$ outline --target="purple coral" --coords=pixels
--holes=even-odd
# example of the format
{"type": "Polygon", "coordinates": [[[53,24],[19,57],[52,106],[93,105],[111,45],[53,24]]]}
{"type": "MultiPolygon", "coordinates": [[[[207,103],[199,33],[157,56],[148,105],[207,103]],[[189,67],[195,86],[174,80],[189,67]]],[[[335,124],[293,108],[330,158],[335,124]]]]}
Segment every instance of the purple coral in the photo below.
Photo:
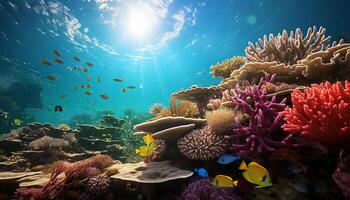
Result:
{"type": "Polygon", "coordinates": [[[350,198],[350,154],[349,152],[342,151],[340,155],[340,161],[333,175],[333,179],[336,185],[340,188],[343,193],[343,194],[347,199],[350,198]]]}
{"type": "Polygon", "coordinates": [[[89,178],[86,185],[86,189],[89,193],[94,195],[95,196],[102,196],[106,194],[109,190],[111,182],[111,180],[108,176],[102,175],[97,175],[89,178]]]}
{"type": "Polygon", "coordinates": [[[287,144],[292,138],[292,134],[281,141],[277,141],[273,140],[272,135],[280,127],[282,120],[282,115],[278,113],[285,109],[285,103],[286,99],[284,99],[280,102],[277,102],[275,95],[270,101],[267,95],[266,89],[262,87],[265,83],[274,81],[274,75],[267,75],[261,79],[258,85],[249,85],[242,89],[237,86],[236,88],[231,90],[231,98],[236,109],[245,112],[249,117],[249,124],[246,125],[241,123],[238,119],[235,119],[235,127],[236,127],[231,135],[226,135],[225,138],[232,142],[231,150],[238,153],[240,156],[247,157],[262,153],[270,152],[278,148],[291,146],[287,144]]]}
{"type": "Polygon", "coordinates": [[[204,178],[206,179],[200,179],[193,182],[188,185],[185,189],[181,195],[180,200],[238,200],[242,199],[240,197],[236,195],[233,188],[224,188],[216,187],[212,186],[209,180],[210,179],[204,178]]]}

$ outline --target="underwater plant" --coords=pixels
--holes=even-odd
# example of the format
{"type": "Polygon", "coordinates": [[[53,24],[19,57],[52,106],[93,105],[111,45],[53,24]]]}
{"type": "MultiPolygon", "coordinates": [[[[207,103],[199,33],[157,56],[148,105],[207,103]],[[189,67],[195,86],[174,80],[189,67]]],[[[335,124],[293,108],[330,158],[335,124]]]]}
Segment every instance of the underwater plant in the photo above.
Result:
{"type": "Polygon", "coordinates": [[[166,108],[161,104],[159,103],[155,103],[150,107],[149,112],[149,113],[155,116],[156,116],[164,109],[166,108]]]}
{"type": "Polygon", "coordinates": [[[235,70],[238,69],[245,64],[246,60],[247,59],[243,56],[235,56],[222,62],[216,65],[211,66],[210,69],[210,73],[215,77],[229,78],[231,73],[235,70]]]}
{"type": "Polygon", "coordinates": [[[337,144],[344,143],[350,140],[350,126],[349,122],[350,116],[349,109],[350,111],[350,84],[347,80],[344,87],[340,81],[334,84],[327,82],[319,84],[314,84],[310,87],[305,89],[304,92],[296,89],[292,94],[292,100],[293,106],[292,108],[288,107],[281,113],[284,117],[286,123],[282,125],[283,129],[288,132],[299,135],[307,140],[327,145],[328,144],[337,144]]]}
{"type": "Polygon", "coordinates": [[[275,36],[271,33],[268,38],[265,34],[263,38],[258,40],[255,45],[251,42],[248,43],[248,46],[245,50],[248,61],[253,62],[268,62],[277,61],[278,63],[282,63],[290,65],[296,64],[298,60],[304,59],[310,54],[318,51],[322,51],[327,49],[328,47],[337,45],[342,43],[341,39],[339,43],[335,42],[330,45],[330,36],[325,36],[326,28],[320,27],[318,30],[316,26],[308,28],[305,38],[300,28],[296,28],[295,32],[291,31],[290,34],[285,30],[281,33],[275,36]]]}
{"type": "Polygon", "coordinates": [[[238,200],[242,199],[242,198],[238,196],[233,188],[222,188],[213,186],[208,178],[202,178],[204,179],[199,179],[194,181],[188,185],[182,193],[179,199],[182,200],[219,200],[217,199],[224,200],[238,200]]]}
{"type": "Polygon", "coordinates": [[[209,160],[218,158],[221,155],[226,152],[228,145],[224,138],[224,136],[215,134],[211,131],[210,127],[206,126],[206,127],[199,129],[194,130],[187,134],[183,137],[178,140],[177,145],[180,151],[183,155],[189,159],[194,160],[209,160]]]}
{"type": "Polygon", "coordinates": [[[162,117],[166,117],[173,116],[173,117],[177,116],[190,117],[194,117],[198,116],[198,110],[197,105],[188,101],[180,101],[175,99],[177,98],[172,97],[170,100],[170,104],[169,109],[165,108],[160,111],[157,115],[157,117],[161,118],[162,117]]]}
{"type": "Polygon", "coordinates": [[[234,109],[224,108],[219,108],[219,109],[211,111],[207,111],[205,117],[210,128],[214,133],[224,133],[228,131],[232,131],[234,127],[234,123],[233,123],[236,118],[240,121],[242,121],[244,117],[243,113],[239,111],[235,111],[234,109]]]}
{"type": "Polygon", "coordinates": [[[242,124],[239,120],[235,120],[235,127],[232,133],[224,136],[231,142],[231,150],[244,157],[249,157],[273,151],[277,148],[288,147],[287,143],[293,138],[289,135],[281,141],[277,141],[272,138],[272,134],[276,133],[279,127],[282,123],[283,116],[279,112],[283,111],[286,105],[285,104],[286,98],[280,102],[277,102],[274,95],[270,100],[267,96],[267,91],[261,87],[267,82],[273,82],[274,78],[274,75],[265,75],[260,81],[258,85],[247,86],[242,90],[238,86],[230,92],[235,95],[231,97],[235,109],[243,112],[249,116],[249,124],[242,124]]]}

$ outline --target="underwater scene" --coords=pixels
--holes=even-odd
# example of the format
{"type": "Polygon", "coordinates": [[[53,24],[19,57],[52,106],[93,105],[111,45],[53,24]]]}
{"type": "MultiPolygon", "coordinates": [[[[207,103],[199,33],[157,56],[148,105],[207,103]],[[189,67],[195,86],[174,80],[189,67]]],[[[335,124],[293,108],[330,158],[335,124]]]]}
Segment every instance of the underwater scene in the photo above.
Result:
{"type": "Polygon", "coordinates": [[[0,0],[0,200],[270,200],[341,200],[350,199],[350,0],[88,0],[0,0]]]}

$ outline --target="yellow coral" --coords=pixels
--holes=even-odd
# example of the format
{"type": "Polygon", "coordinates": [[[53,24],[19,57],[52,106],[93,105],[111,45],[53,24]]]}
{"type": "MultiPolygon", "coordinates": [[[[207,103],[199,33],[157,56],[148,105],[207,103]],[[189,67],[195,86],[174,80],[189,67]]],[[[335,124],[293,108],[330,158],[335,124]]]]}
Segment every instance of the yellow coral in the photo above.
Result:
{"type": "Polygon", "coordinates": [[[198,116],[198,110],[197,105],[188,101],[180,101],[175,99],[177,98],[172,97],[170,101],[170,105],[169,109],[165,108],[160,111],[157,115],[157,117],[162,118],[160,117],[179,116],[190,117],[194,117],[198,116]]]}
{"type": "Polygon", "coordinates": [[[242,56],[235,56],[222,62],[216,65],[214,65],[210,67],[211,71],[210,73],[213,74],[213,77],[218,77],[229,78],[231,73],[235,70],[239,69],[239,68],[245,64],[246,60],[246,58],[242,56]]]}
{"type": "Polygon", "coordinates": [[[207,122],[209,126],[213,132],[221,134],[226,132],[228,131],[232,131],[234,127],[234,122],[237,117],[239,119],[237,120],[242,120],[244,117],[243,113],[235,110],[223,107],[216,110],[206,112],[206,116],[207,122]]]}

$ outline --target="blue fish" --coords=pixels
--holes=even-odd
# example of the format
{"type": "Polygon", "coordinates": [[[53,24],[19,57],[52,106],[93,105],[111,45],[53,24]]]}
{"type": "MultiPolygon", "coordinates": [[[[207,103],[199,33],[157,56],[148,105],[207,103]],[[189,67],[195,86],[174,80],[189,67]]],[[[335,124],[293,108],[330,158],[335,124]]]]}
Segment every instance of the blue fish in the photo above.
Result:
{"type": "Polygon", "coordinates": [[[237,161],[241,159],[239,156],[232,154],[225,154],[221,156],[217,161],[219,164],[223,164],[224,165],[229,164],[233,162],[237,161]]]}
{"type": "Polygon", "coordinates": [[[294,184],[294,189],[299,192],[302,193],[309,193],[309,187],[304,183],[301,182],[294,184]]]}
{"type": "Polygon", "coordinates": [[[209,176],[207,171],[205,170],[207,169],[201,168],[195,168],[194,172],[196,172],[199,176],[204,177],[208,177],[209,176]]]}

